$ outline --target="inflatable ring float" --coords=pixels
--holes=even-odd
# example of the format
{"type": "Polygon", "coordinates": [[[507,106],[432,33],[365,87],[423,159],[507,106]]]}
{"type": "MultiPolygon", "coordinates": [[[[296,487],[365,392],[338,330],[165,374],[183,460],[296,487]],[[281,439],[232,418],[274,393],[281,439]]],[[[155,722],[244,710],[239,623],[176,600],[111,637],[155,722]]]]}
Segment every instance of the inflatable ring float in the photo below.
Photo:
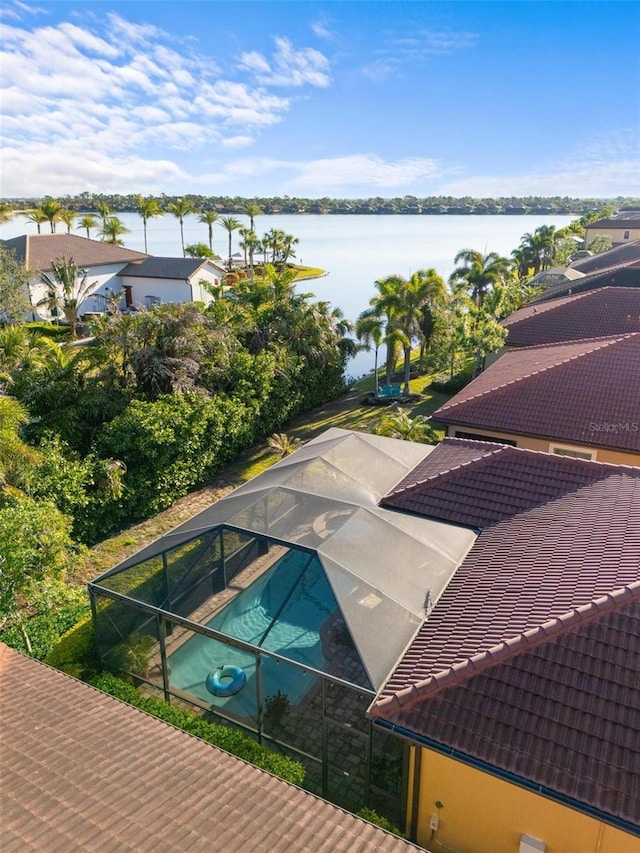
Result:
{"type": "Polygon", "coordinates": [[[222,697],[229,697],[239,692],[246,685],[246,675],[244,671],[241,667],[234,665],[224,665],[209,673],[206,678],[205,683],[206,689],[215,696],[222,697]]]}

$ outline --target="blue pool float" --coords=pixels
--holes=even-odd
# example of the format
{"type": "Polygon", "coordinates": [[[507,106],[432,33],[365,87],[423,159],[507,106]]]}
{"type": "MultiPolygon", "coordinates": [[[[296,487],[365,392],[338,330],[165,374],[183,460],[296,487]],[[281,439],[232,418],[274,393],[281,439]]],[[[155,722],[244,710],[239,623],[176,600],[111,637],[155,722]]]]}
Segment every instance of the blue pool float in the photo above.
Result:
{"type": "Polygon", "coordinates": [[[206,678],[205,683],[206,689],[215,696],[222,697],[229,697],[239,692],[246,685],[246,675],[244,671],[241,667],[234,665],[224,665],[209,673],[206,678]]]}

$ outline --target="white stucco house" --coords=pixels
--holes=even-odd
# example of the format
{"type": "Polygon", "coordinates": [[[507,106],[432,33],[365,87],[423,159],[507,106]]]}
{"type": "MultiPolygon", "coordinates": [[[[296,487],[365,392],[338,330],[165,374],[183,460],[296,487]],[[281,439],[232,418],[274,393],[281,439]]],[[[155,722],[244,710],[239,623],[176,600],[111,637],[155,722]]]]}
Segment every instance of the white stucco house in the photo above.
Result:
{"type": "Polygon", "coordinates": [[[138,251],[72,234],[38,234],[21,236],[3,241],[3,246],[12,252],[33,274],[29,281],[30,297],[34,310],[34,318],[50,319],[50,314],[45,304],[38,304],[47,299],[47,287],[41,280],[41,272],[50,273],[54,260],[73,259],[80,270],[87,270],[88,281],[95,284],[81,306],[80,315],[104,312],[106,305],[105,298],[119,292],[121,308],[147,307],[158,302],[178,302],[201,301],[208,305],[214,298],[201,283],[220,285],[225,272],[223,267],[207,259],[153,257],[138,251]]]}

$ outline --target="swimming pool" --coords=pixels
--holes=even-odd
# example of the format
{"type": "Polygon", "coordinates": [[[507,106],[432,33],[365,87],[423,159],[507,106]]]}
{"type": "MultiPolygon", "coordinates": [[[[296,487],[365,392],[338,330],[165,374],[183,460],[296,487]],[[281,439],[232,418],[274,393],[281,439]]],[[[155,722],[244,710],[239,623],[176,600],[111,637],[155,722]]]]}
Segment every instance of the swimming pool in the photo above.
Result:
{"type": "MultiPolygon", "coordinates": [[[[279,654],[299,664],[325,671],[327,663],[322,650],[321,629],[338,607],[321,565],[316,556],[302,551],[289,550],[277,563],[210,620],[208,625],[226,635],[279,654]]],[[[256,655],[202,635],[196,634],[169,656],[170,684],[236,716],[256,716],[256,655]],[[207,691],[205,683],[208,673],[223,665],[241,666],[247,677],[246,686],[238,693],[229,697],[216,697],[207,691]]],[[[312,675],[304,673],[297,667],[263,656],[261,660],[262,691],[264,696],[275,694],[279,690],[287,695],[292,705],[298,704],[317,679],[312,675]]]]}

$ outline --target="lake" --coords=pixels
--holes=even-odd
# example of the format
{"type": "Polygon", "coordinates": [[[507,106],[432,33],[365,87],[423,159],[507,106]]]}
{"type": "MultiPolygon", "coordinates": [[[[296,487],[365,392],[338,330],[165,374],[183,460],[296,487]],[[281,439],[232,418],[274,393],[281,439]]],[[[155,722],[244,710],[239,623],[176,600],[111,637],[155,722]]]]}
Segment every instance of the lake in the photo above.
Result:
{"type": "MultiPolygon", "coordinates": [[[[408,277],[418,269],[433,267],[446,280],[454,267],[454,256],[463,248],[475,249],[485,253],[494,251],[507,256],[517,247],[523,234],[545,225],[566,226],[575,216],[498,216],[446,215],[442,216],[366,215],[264,215],[255,218],[255,229],[260,237],[274,227],[298,238],[296,261],[327,270],[325,277],[300,284],[301,292],[312,292],[320,299],[340,308],[348,320],[355,320],[375,293],[374,281],[392,274],[408,277]]],[[[180,229],[177,218],[167,214],[162,218],[149,221],[147,229],[149,254],[181,257],[180,229]]],[[[142,221],[136,213],[117,214],[130,231],[125,237],[126,247],[144,251],[142,221]]],[[[196,216],[187,216],[184,223],[185,243],[208,242],[207,226],[199,222],[196,216]]],[[[0,227],[0,237],[6,239],[26,233],[35,233],[35,225],[18,216],[0,227]]],[[[373,368],[373,353],[359,353],[348,367],[348,374],[357,378],[373,368]]],[[[228,251],[228,234],[217,224],[214,228],[214,251],[224,258],[228,251]]],[[[233,233],[233,252],[238,251],[239,234],[233,233]]],[[[248,217],[239,215],[238,219],[248,226],[248,217]]],[[[46,222],[41,228],[44,234],[50,226],[46,222]]],[[[58,224],[59,233],[66,226],[58,224]]]]}

